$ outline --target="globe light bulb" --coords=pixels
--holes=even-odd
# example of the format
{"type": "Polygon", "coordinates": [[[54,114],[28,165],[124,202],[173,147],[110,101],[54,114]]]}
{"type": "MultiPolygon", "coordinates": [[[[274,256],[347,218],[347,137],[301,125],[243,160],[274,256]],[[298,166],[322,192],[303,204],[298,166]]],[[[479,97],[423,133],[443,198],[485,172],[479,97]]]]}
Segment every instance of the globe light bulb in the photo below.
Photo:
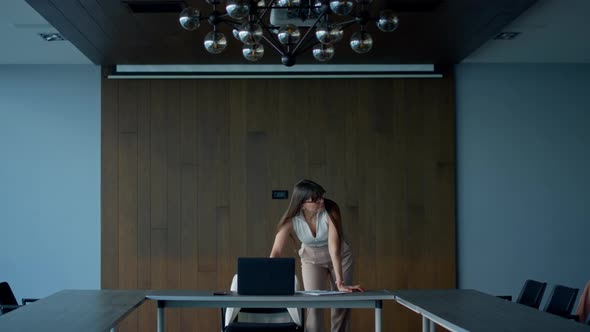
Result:
{"type": "Polygon", "coordinates": [[[263,57],[264,53],[264,46],[261,44],[255,44],[253,45],[244,45],[242,52],[245,59],[249,61],[255,62],[259,60],[263,57]]]}
{"type": "Polygon", "coordinates": [[[315,59],[319,61],[324,62],[329,60],[333,58],[334,54],[334,48],[332,45],[328,44],[320,44],[322,43],[315,45],[312,51],[312,53],[315,59]]]}
{"type": "Polygon", "coordinates": [[[179,22],[182,28],[186,30],[191,31],[196,30],[200,25],[200,14],[199,10],[190,7],[186,7],[188,8],[183,9],[179,16],[179,22]]]}
{"type": "Polygon", "coordinates": [[[379,15],[379,17],[376,24],[379,29],[384,32],[391,32],[397,29],[397,28],[399,24],[399,20],[398,18],[392,10],[386,9],[387,10],[382,10],[379,15]]]}
{"type": "Polygon", "coordinates": [[[321,23],[316,29],[316,38],[323,44],[331,44],[340,41],[342,38],[344,33],[340,28],[329,25],[326,23],[321,23]]]}
{"type": "Polygon", "coordinates": [[[259,44],[263,34],[262,28],[259,24],[247,22],[240,26],[238,33],[238,37],[241,42],[247,45],[259,44]]]}
{"type": "Polygon", "coordinates": [[[223,33],[214,31],[210,31],[206,36],[204,40],[204,45],[206,50],[210,53],[214,54],[218,54],[224,51],[227,46],[227,42],[226,38],[223,33]]]}
{"type": "Polygon", "coordinates": [[[357,53],[365,53],[369,52],[372,48],[373,42],[372,38],[370,34],[364,31],[359,31],[361,32],[356,32],[351,36],[350,45],[353,51],[357,53]]]}
{"type": "Polygon", "coordinates": [[[250,2],[247,0],[227,0],[226,10],[229,16],[236,19],[242,19],[248,16],[248,15],[250,11],[250,2]]]}
{"type": "Polygon", "coordinates": [[[301,0],[278,0],[277,2],[277,6],[282,7],[297,7],[301,6],[301,0]]]}
{"type": "Polygon", "coordinates": [[[278,32],[277,37],[280,43],[284,45],[296,44],[300,39],[301,35],[300,31],[298,27],[292,24],[288,24],[281,27],[278,32]]]}
{"type": "Polygon", "coordinates": [[[340,42],[338,41],[342,40],[344,33],[340,28],[332,26],[331,28],[330,26],[330,30],[329,32],[333,39],[334,40],[333,43],[340,42]]]}
{"type": "Polygon", "coordinates": [[[347,15],[352,11],[353,7],[353,2],[350,0],[330,0],[329,5],[332,12],[338,15],[347,15]]]}

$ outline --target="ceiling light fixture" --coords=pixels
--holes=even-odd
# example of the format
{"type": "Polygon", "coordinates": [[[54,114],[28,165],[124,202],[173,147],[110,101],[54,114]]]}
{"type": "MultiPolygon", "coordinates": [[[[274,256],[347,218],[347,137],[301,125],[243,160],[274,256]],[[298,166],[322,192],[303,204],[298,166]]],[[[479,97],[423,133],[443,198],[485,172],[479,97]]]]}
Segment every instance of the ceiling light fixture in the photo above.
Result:
{"type": "Polygon", "coordinates": [[[198,29],[201,21],[207,19],[214,29],[206,35],[204,42],[205,49],[210,53],[215,54],[221,53],[227,46],[227,40],[224,34],[218,30],[218,25],[224,23],[232,27],[233,36],[243,43],[242,55],[249,61],[258,61],[264,56],[266,44],[280,54],[282,64],[286,66],[294,66],[297,56],[311,49],[315,59],[322,62],[330,60],[334,55],[334,44],[342,39],[345,29],[358,24],[361,28],[352,34],[349,45],[355,53],[367,53],[373,48],[373,37],[364,29],[369,22],[375,21],[380,31],[389,32],[397,29],[399,22],[398,18],[392,10],[386,9],[381,11],[378,18],[372,17],[368,9],[373,0],[357,0],[356,11],[352,0],[271,0],[267,6],[264,0],[227,0],[224,14],[216,9],[221,0],[205,0],[214,8],[208,16],[202,16],[198,9],[187,7],[180,14],[179,21],[182,28],[190,31],[198,29]]]}

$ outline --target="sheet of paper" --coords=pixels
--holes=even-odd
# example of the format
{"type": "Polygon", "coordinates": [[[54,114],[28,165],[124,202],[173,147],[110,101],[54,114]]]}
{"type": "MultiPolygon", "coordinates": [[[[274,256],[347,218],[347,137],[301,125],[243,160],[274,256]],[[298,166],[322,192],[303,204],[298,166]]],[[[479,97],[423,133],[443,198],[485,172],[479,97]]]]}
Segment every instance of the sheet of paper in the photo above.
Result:
{"type": "Polygon", "coordinates": [[[297,291],[297,293],[308,295],[329,295],[344,294],[348,292],[341,291],[321,290],[310,290],[306,291],[297,291]]]}

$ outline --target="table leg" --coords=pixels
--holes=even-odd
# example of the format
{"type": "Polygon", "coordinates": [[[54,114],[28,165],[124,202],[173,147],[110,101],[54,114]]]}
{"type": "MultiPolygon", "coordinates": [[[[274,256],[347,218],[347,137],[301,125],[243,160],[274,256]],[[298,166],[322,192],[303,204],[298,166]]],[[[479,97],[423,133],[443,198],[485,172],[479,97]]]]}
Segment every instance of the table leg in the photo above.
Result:
{"type": "Polygon", "coordinates": [[[432,332],[430,331],[431,323],[432,323],[427,317],[423,316],[422,317],[422,331],[425,332],[432,332]]]}
{"type": "Polygon", "coordinates": [[[164,301],[157,301],[157,332],[164,332],[164,309],[165,305],[164,301]]]}
{"type": "Polygon", "coordinates": [[[380,300],[376,301],[375,302],[375,332],[381,332],[382,330],[382,301],[380,300]]]}
{"type": "Polygon", "coordinates": [[[435,332],[436,330],[436,324],[433,322],[435,321],[429,320],[430,328],[430,332],[435,332]]]}

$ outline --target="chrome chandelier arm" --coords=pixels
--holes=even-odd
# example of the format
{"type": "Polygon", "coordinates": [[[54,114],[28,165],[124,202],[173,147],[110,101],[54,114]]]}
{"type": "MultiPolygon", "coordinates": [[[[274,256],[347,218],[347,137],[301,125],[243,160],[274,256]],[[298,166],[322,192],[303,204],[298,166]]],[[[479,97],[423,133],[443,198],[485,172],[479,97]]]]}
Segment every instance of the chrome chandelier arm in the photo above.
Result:
{"type": "MultiPolygon", "coordinates": [[[[270,40],[267,36],[263,35],[262,38],[276,51],[282,56],[284,56],[287,54],[283,49],[276,45],[275,44],[274,39],[270,40]]],[[[272,33],[268,32],[270,33],[268,34],[272,36],[272,33]]]]}
{"type": "Polygon", "coordinates": [[[326,13],[322,13],[314,22],[314,24],[310,27],[309,28],[305,34],[296,45],[292,53],[295,54],[301,45],[308,37],[310,33],[317,25],[322,18],[325,17],[326,13]]]}

